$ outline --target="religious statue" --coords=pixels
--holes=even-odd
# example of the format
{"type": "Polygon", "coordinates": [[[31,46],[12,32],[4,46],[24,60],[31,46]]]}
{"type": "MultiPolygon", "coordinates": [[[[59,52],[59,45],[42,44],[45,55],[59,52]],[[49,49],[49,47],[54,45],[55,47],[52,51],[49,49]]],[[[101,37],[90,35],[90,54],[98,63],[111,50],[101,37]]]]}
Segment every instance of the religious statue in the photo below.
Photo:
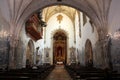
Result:
{"type": "Polygon", "coordinates": [[[62,55],[62,49],[63,48],[59,47],[57,49],[57,57],[61,57],[62,55]]]}
{"type": "Polygon", "coordinates": [[[46,57],[49,57],[49,53],[47,51],[46,53],[46,57]]]}

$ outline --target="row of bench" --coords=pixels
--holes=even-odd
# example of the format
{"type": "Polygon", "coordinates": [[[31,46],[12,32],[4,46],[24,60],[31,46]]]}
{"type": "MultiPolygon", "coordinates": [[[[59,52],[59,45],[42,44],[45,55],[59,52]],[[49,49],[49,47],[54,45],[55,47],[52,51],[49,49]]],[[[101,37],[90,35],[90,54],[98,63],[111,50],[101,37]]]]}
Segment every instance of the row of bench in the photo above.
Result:
{"type": "Polygon", "coordinates": [[[46,77],[47,77],[50,72],[54,69],[54,65],[48,65],[50,66],[46,65],[48,66],[40,66],[36,69],[31,69],[33,68],[25,69],[27,68],[23,69],[10,70],[4,71],[0,71],[0,80],[44,80],[45,78],[46,77]]]}
{"type": "Polygon", "coordinates": [[[73,79],[74,80],[120,80],[120,74],[115,71],[108,70],[106,69],[104,70],[91,67],[86,67],[82,66],[78,65],[80,66],[72,65],[66,65],[65,67],[68,72],[73,79]]]}

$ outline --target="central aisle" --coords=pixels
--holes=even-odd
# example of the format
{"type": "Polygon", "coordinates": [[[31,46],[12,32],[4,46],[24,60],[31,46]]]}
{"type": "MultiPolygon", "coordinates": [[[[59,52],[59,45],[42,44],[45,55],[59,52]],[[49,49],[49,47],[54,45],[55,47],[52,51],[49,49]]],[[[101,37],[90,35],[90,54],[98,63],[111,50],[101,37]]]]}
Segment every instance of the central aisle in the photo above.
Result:
{"type": "Polygon", "coordinates": [[[45,80],[72,80],[68,73],[67,72],[64,67],[64,65],[56,65],[55,68],[48,76],[45,80]]]}

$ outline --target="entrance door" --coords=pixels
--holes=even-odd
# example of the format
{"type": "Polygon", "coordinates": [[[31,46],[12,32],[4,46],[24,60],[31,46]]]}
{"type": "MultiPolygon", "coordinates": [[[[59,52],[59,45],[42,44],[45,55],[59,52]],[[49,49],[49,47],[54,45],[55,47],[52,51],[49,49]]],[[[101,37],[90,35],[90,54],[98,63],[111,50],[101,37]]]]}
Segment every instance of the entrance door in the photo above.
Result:
{"type": "Polygon", "coordinates": [[[56,33],[55,34],[53,38],[54,39],[53,44],[53,62],[54,64],[59,63],[66,63],[67,53],[67,44],[66,35],[62,32],[61,31],[56,33]]]}

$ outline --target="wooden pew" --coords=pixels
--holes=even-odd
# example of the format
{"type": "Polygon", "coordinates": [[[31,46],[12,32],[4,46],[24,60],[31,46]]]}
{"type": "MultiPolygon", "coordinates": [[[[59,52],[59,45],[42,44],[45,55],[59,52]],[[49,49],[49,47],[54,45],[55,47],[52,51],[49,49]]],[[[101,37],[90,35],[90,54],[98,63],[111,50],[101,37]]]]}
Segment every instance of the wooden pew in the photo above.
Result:
{"type": "Polygon", "coordinates": [[[68,72],[72,77],[72,78],[76,80],[85,79],[92,79],[90,80],[94,79],[98,80],[96,79],[100,80],[104,79],[104,75],[105,77],[103,70],[98,69],[94,68],[90,67],[92,68],[88,67],[86,67],[80,66],[78,67],[74,66],[66,66],[66,68],[68,72]],[[72,73],[71,74],[71,72],[72,72],[72,73]],[[73,75],[74,74],[76,75],[73,75]]]}
{"type": "Polygon", "coordinates": [[[75,65],[73,66],[74,65],[70,66],[72,65],[68,66],[69,65],[65,66],[66,68],[66,69],[70,75],[73,79],[74,80],[82,80],[80,79],[85,80],[120,80],[120,73],[115,72],[110,70],[104,70],[90,67],[78,66],[75,65]]]}
{"type": "Polygon", "coordinates": [[[43,80],[43,78],[45,78],[54,68],[54,66],[41,66],[37,69],[20,69],[5,71],[0,71],[0,80],[35,80],[39,79],[43,80]]]}

